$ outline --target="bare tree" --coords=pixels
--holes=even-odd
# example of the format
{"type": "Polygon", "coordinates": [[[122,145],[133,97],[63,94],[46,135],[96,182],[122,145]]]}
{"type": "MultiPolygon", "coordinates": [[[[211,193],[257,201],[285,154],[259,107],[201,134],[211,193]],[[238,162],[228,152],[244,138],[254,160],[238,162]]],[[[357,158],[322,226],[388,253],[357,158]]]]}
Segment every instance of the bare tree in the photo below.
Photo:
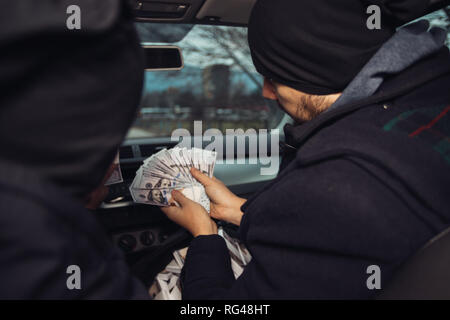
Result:
{"type": "Polygon", "coordinates": [[[188,55],[196,54],[203,56],[207,62],[216,64],[222,61],[230,61],[249,77],[257,88],[262,89],[260,81],[255,77],[254,72],[250,71],[254,69],[250,56],[250,50],[247,41],[247,29],[235,27],[211,26],[203,26],[194,30],[196,32],[195,36],[202,40],[201,42],[187,41],[182,50],[188,55]]]}
{"type": "MultiPolygon", "coordinates": [[[[260,81],[255,77],[253,65],[250,56],[250,51],[247,41],[247,29],[240,27],[232,27],[201,25],[181,25],[140,23],[136,25],[142,42],[159,43],[174,43],[181,47],[185,60],[189,64],[194,64],[203,68],[210,65],[217,64],[224,64],[236,66],[252,81],[256,88],[262,89],[260,81]]],[[[190,73],[189,70],[184,70],[183,76],[188,82],[190,77],[197,77],[198,73],[190,73]]],[[[179,72],[167,72],[163,75],[168,78],[179,76],[179,72]]]]}

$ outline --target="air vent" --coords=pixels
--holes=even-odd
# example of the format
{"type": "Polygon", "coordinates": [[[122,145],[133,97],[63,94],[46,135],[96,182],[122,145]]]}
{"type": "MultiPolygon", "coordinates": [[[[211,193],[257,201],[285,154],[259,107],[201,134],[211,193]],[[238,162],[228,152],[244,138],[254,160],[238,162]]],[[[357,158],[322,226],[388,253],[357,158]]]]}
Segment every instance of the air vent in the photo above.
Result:
{"type": "Polygon", "coordinates": [[[120,148],[120,159],[130,159],[134,158],[134,153],[133,155],[132,147],[130,146],[124,146],[120,148]]]}
{"type": "Polygon", "coordinates": [[[172,148],[177,144],[175,143],[166,143],[168,144],[158,145],[152,145],[148,144],[146,145],[142,145],[138,146],[140,147],[141,156],[145,158],[149,157],[156,153],[165,148],[168,149],[172,148]]]}
{"type": "Polygon", "coordinates": [[[155,147],[151,145],[140,145],[141,155],[143,157],[149,157],[153,154],[155,153],[155,147]]]}

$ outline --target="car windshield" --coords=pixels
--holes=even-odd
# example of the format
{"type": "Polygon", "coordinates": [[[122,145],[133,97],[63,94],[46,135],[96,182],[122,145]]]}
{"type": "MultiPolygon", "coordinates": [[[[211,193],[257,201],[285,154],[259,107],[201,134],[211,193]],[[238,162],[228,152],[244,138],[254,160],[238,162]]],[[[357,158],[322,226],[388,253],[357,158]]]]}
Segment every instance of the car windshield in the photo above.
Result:
{"type": "Polygon", "coordinates": [[[210,128],[216,128],[223,132],[227,129],[268,129],[276,127],[280,122],[283,115],[275,102],[264,99],[261,95],[263,79],[254,68],[247,42],[247,29],[243,27],[171,24],[137,23],[137,29],[143,44],[172,44],[181,47],[184,61],[184,69],[177,71],[146,71],[144,90],[137,119],[128,134],[128,138],[169,137],[175,129],[185,128],[193,132],[194,121],[201,119],[204,131],[210,128]]]}
{"type": "Polygon", "coordinates": [[[438,10],[427,15],[416,20],[427,19],[430,23],[430,27],[439,27],[444,29],[447,30],[447,35],[446,44],[450,49],[450,16],[449,18],[450,12],[450,6],[446,8],[441,10],[438,10]]]}
{"type": "MultiPolygon", "coordinates": [[[[247,28],[241,27],[202,25],[147,23],[135,23],[142,43],[160,45],[172,44],[181,48],[184,61],[184,69],[177,71],[147,71],[139,114],[128,134],[128,139],[158,137],[170,137],[172,132],[179,128],[184,128],[193,133],[194,121],[201,120],[203,131],[213,127],[225,133],[226,129],[269,129],[277,127],[281,122],[283,115],[276,102],[265,99],[261,96],[263,78],[255,71],[247,42],[247,28]]],[[[448,17],[444,10],[439,10],[421,18],[429,20],[431,25],[449,30],[450,26],[448,17]]],[[[450,48],[450,32],[446,43],[450,48]]]]}

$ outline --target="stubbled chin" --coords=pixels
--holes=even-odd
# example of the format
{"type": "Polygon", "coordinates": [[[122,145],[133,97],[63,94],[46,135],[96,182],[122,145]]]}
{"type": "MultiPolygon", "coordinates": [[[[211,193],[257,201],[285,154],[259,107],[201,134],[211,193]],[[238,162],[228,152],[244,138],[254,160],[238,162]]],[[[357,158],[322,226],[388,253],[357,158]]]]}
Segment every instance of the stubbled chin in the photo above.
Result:
{"type": "Polygon", "coordinates": [[[313,119],[312,115],[308,112],[304,110],[299,111],[298,109],[291,111],[286,110],[282,104],[277,100],[278,107],[284,112],[288,114],[295,122],[295,124],[302,124],[309,121],[313,119]]]}
{"type": "Polygon", "coordinates": [[[296,114],[293,114],[289,113],[289,114],[294,120],[296,124],[302,124],[311,120],[313,120],[312,119],[311,115],[303,110],[299,112],[298,109],[296,114]]]}

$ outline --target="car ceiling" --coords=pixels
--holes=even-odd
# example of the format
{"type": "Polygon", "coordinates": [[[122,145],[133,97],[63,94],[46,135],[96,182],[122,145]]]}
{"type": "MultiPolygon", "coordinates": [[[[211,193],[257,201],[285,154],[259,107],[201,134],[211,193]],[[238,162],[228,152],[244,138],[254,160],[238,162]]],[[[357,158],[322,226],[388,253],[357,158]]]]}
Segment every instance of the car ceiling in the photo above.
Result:
{"type": "Polygon", "coordinates": [[[247,25],[250,13],[256,0],[130,0],[133,6],[137,21],[147,22],[183,23],[196,24],[200,23],[211,24],[234,25],[247,25]]]}
{"type": "MultiPolygon", "coordinates": [[[[159,22],[172,23],[205,24],[236,25],[241,25],[246,26],[253,6],[257,0],[127,0],[131,2],[134,9],[137,21],[159,22]]],[[[429,0],[429,12],[442,8],[450,3],[450,0],[429,0]]]]}

